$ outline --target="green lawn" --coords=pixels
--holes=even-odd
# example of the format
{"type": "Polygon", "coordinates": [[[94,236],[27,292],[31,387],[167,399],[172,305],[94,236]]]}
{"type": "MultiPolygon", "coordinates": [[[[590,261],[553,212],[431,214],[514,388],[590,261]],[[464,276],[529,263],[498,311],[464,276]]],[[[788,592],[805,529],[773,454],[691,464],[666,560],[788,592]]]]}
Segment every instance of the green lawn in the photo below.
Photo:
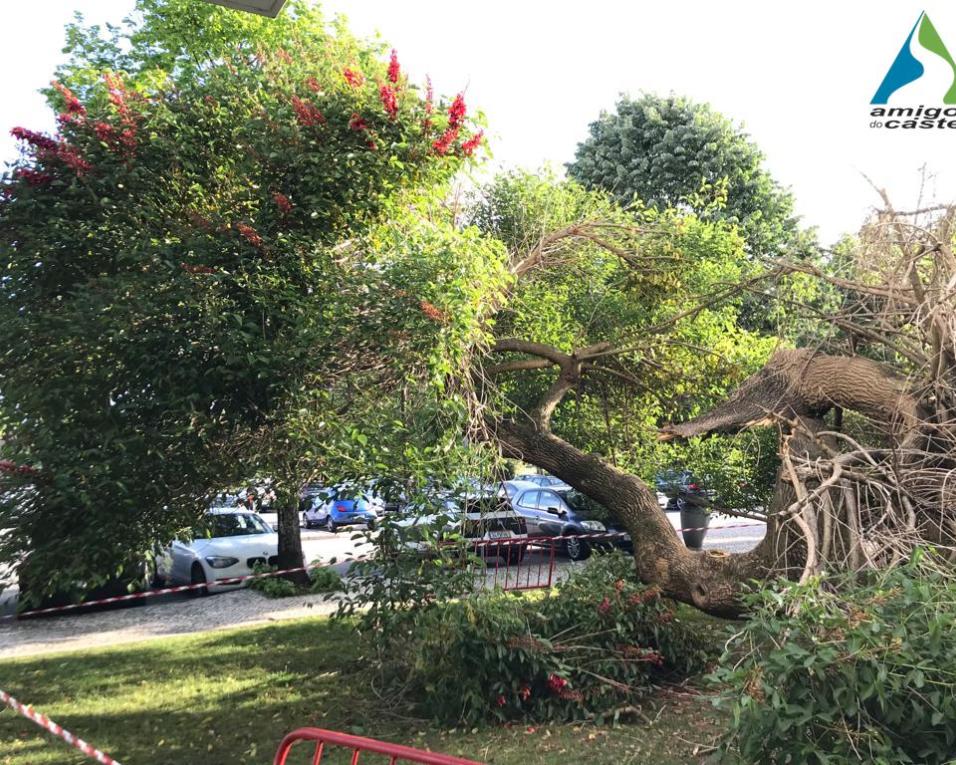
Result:
{"type": "MultiPolygon", "coordinates": [[[[656,698],[641,711],[646,719],[613,728],[579,725],[488,727],[464,731],[443,729],[377,702],[360,651],[360,642],[347,625],[315,618],[263,627],[152,641],[122,648],[58,654],[0,662],[0,687],[127,765],[231,765],[235,763],[270,763],[280,736],[297,727],[311,725],[366,735],[501,765],[569,764],[665,765],[697,762],[718,731],[720,720],[705,699],[671,693],[656,698]]],[[[0,711],[0,764],[5,765],[61,765],[91,762],[11,710],[0,711]]],[[[363,755],[362,764],[376,765],[386,760],[363,755]]],[[[347,762],[346,757],[326,757],[329,765],[347,762]]],[[[310,762],[304,751],[290,765],[310,762]]]]}

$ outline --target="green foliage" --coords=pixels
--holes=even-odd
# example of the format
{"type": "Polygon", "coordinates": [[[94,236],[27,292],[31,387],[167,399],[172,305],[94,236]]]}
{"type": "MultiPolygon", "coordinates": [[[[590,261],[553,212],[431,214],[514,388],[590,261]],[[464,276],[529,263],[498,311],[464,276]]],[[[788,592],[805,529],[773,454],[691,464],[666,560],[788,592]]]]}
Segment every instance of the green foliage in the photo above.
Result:
{"type": "Polygon", "coordinates": [[[657,590],[633,582],[633,562],[621,553],[596,556],[586,568],[576,572],[556,590],[541,597],[496,592],[473,595],[454,601],[445,601],[409,613],[404,630],[395,633],[383,650],[384,676],[414,700],[424,714],[450,723],[518,719],[538,720],[593,719],[599,721],[616,719],[625,707],[640,699],[654,681],[679,678],[701,670],[709,657],[706,644],[698,632],[675,616],[674,605],[661,599],[657,590]]]}
{"type": "MultiPolygon", "coordinates": [[[[289,597],[302,594],[302,590],[293,581],[279,576],[273,576],[250,580],[249,588],[257,591],[270,598],[276,598],[289,597]]],[[[259,564],[255,564],[253,574],[262,574],[276,571],[278,567],[259,564]]]]}
{"type": "Polygon", "coordinates": [[[344,583],[340,574],[330,566],[323,566],[312,569],[309,574],[311,582],[309,586],[309,590],[314,593],[329,593],[342,591],[344,587],[344,583]]]}
{"type": "MultiPolygon", "coordinates": [[[[484,190],[472,219],[480,229],[507,244],[512,266],[533,252],[544,238],[546,254],[515,283],[494,328],[496,336],[513,336],[553,345],[564,351],[604,342],[624,351],[602,358],[553,416],[554,431],[586,451],[594,452],[653,483],[656,472],[670,467],[689,468],[720,490],[723,506],[738,507],[762,505],[776,467],[776,448],[762,437],[714,438],[691,444],[657,442],[656,433],[661,424],[692,418],[724,398],[728,391],[765,362],[779,340],[743,326],[740,318],[747,304],[739,291],[727,287],[757,277],[761,269],[745,256],[743,240],[733,226],[684,211],[643,208],[624,210],[604,191],[586,189],[574,181],[558,181],[548,175],[516,172],[500,176],[484,190]]],[[[503,408],[529,409],[541,396],[553,380],[553,370],[523,371],[500,379],[503,408]]]]}
{"type": "Polygon", "coordinates": [[[844,582],[836,589],[825,579],[760,591],[748,597],[752,616],[724,655],[713,679],[723,686],[720,704],[732,712],[733,723],[721,747],[724,761],[755,763],[918,763],[929,765],[951,762],[956,755],[956,679],[951,658],[956,654],[956,582],[926,564],[925,554],[919,551],[908,564],[873,576],[858,584],[844,582]]]}
{"type": "Polygon", "coordinates": [[[375,546],[376,556],[352,562],[348,572],[348,588],[339,601],[336,618],[357,616],[360,630],[381,640],[377,647],[383,652],[392,641],[404,639],[412,615],[437,603],[464,596],[475,588],[476,566],[484,567],[484,562],[472,555],[460,535],[447,531],[453,519],[449,512],[424,506],[417,511],[418,517],[413,525],[406,525],[390,518],[382,521],[377,535],[364,535],[375,546]]]}
{"type": "Polygon", "coordinates": [[[606,189],[625,205],[636,199],[659,209],[688,205],[703,217],[740,225],[751,251],[760,255],[779,250],[795,237],[796,227],[791,194],[780,187],[763,167],[764,156],[743,131],[707,105],[694,103],[685,98],[646,94],[637,99],[621,98],[614,113],[606,113],[590,126],[590,136],[579,145],[575,161],[568,165],[570,175],[587,186],[606,189]]]}
{"type": "Polygon", "coordinates": [[[465,160],[475,124],[441,98],[434,103],[403,73],[390,79],[379,47],[359,42],[303,3],[274,23],[214,6],[178,0],[142,0],[132,21],[106,39],[96,30],[71,29],[70,59],[49,99],[61,115],[57,137],[22,132],[24,156],[4,179],[0,207],[0,315],[6,343],[0,367],[3,398],[0,420],[11,460],[37,468],[36,476],[4,478],[30,490],[26,501],[0,501],[3,561],[18,560],[47,591],[76,590],[132,563],[201,513],[207,492],[261,473],[276,478],[282,503],[292,501],[305,469],[376,468],[390,444],[397,463],[435,460],[429,450],[464,409],[455,391],[434,395],[461,358],[463,344],[481,337],[480,295],[500,278],[500,251],[433,214],[436,196],[465,160]],[[382,421],[396,439],[365,455],[367,423],[382,421]],[[405,419],[402,409],[420,403],[420,422],[405,419]],[[458,137],[436,147],[450,128],[458,137]],[[413,205],[423,220],[408,223],[413,205]]]}

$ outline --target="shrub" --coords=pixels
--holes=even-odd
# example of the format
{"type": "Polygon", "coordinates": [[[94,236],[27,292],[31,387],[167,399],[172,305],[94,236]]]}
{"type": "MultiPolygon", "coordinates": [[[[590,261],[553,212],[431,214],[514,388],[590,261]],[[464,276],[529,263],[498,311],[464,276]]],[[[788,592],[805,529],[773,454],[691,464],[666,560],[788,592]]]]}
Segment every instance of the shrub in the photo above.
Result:
{"type": "Polygon", "coordinates": [[[748,648],[743,658],[733,646],[725,653],[713,678],[725,686],[718,703],[732,712],[731,727],[721,746],[722,761],[825,763],[865,762],[892,765],[899,763],[942,764],[956,757],[956,603],[956,581],[927,566],[924,554],[918,553],[908,564],[855,584],[813,580],[804,585],[762,590],[748,597],[753,614],[735,642],[748,648]]]}
{"type": "Polygon", "coordinates": [[[708,657],[704,642],[676,616],[673,604],[661,598],[658,590],[633,582],[633,563],[628,557],[615,553],[598,557],[551,593],[523,596],[499,592],[474,595],[415,611],[400,642],[391,647],[391,670],[396,687],[400,682],[426,715],[445,721],[473,723],[481,720],[614,718],[641,696],[654,681],[682,676],[702,669],[708,657]]]}
{"type": "MultiPolygon", "coordinates": [[[[250,589],[255,590],[270,598],[288,597],[301,594],[301,590],[293,581],[277,576],[252,579],[249,584],[250,589]]],[[[260,574],[278,571],[275,566],[270,566],[263,564],[256,564],[253,568],[253,574],[260,574]]]]}
{"type": "Polygon", "coordinates": [[[322,567],[313,568],[310,572],[311,583],[308,589],[313,593],[328,593],[341,591],[345,588],[342,578],[337,571],[329,566],[320,566],[322,567]]]}

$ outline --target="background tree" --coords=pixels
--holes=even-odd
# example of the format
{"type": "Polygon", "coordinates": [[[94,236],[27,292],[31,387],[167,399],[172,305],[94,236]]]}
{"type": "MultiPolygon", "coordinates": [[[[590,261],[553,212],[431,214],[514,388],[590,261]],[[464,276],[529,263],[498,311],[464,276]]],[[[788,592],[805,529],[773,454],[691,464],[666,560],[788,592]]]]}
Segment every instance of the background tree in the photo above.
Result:
{"type": "Polygon", "coordinates": [[[281,562],[301,565],[294,500],[302,458],[318,444],[368,441],[369,411],[394,412],[401,395],[432,412],[453,411],[454,396],[437,394],[458,349],[477,329],[473,295],[459,280],[487,268],[491,280],[498,253],[487,246],[464,247],[456,261],[447,256],[458,235],[441,220],[428,221],[429,198],[481,144],[461,98],[436,100],[409,81],[396,57],[383,61],[380,47],[362,44],[303,3],[274,23],[201,3],[141,2],[136,18],[110,40],[76,26],[71,33],[72,56],[50,93],[60,128],[54,137],[15,127],[25,152],[4,180],[0,240],[4,269],[0,287],[5,346],[0,367],[4,426],[12,433],[10,460],[28,472],[5,471],[4,478],[30,491],[2,508],[4,559],[20,561],[21,578],[33,595],[72,589],[108,578],[200,515],[206,494],[262,472],[280,479],[281,562]],[[417,204],[423,224],[387,235],[379,224],[417,204]],[[421,251],[415,264],[390,257],[388,249],[413,240],[421,251]]]}
{"type": "Polygon", "coordinates": [[[688,207],[705,219],[734,223],[740,227],[750,252],[759,255],[778,253],[798,235],[791,194],[778,185],[764,167],[764,156],[743,130],[707,105],[695,103],[683,97],[646,94],[637,99],[622,97],[613,113],[604,113],[589,127],[590,136],[578,146],[575,161],[568,165],[569,175],[589,188],[603,188],[625,205],[636,199],[659,209],[688,207]],[[723,200],[723,206],[713,206],[714,198],[723,200]]]}

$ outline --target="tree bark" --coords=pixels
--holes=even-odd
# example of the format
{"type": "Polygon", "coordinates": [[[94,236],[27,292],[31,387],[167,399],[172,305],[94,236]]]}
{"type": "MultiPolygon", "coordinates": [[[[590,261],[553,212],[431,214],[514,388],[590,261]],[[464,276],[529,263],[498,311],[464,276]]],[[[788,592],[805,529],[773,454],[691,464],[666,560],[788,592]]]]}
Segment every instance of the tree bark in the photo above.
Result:
{"type": "Polygon", "coordinates": [[[731,555],[718,551],[693,552],[686,548],[676,534],[657,502],[655,494],[637,477],[626,473],[591,455],[586,454],[531,421],[508,420],[496,423],[496,436],[505,454],[531,463],[555,475],[583,493],[608,507],[631,536],[638,577],[645,583],[658,585],[664,594],[713,614],[728,617],[738,616],[741,612],[739,597],[742,583],[754,578],[764,578],[770,571],[766,544],[748,553],[731,555]]]}
{"type": "MultiPolygon", "coordinates": [[[[783,465],[778,473],[765,539],[751,552],[731,555],[715,550],[696,552],[688,550],[676,535],[650,488],[635,476],[623,472],[595,456],[585,454],[549,431],[551,414],[582,373],[589,348],[567,354],[546,346],[508,338],[498,342],[494,351],[529,354],[559,367],[558,377],[539,403],[524,418],[494,422],[492,427],[505,455],[529,462],[553,474],[608,508],[631,535],[637,572],[642,581],[659,586],[666,595],[713,614],[735,617],[741,613],[740,593],[745,581],[776,575],[797,579],[814,573],[818,565],[817,532],[823,521],[813,504],[819,482],[797,476],[792,462],[807,464],[823,456],[823,444],[830,445],[816,434],[825,428],[822,417],[833,406],[855,410],[889,426],[897,440],[911,439],[921,419],[917,400],[907,392],[904,382],[876,362],[860,357],[832,357],[809,350],[779,350],[766,365],[712,411],[687,422],[662,428],[660,438],[687,438],[714,432],[732,433],[753,425],[774,423],[780,428],[783,465]]],[[[499,366],[500,371],[516,371],[515,361],[499,366]]]]}
{"type": "MultiPolygon", "coordinates": [[[[278,520],[277,524],[278,540],[278,566],[280,570],[292,568],[300,568],[304,566],[304,558],[301,540],[298,509],[294,498],[284,496],[277,501],[278,507],[277,512],[278,520]]],[[[309,580],[308,573],[304,571],[299,571],[284,575],[284,578],[299,584],[307,584],[309,580]]]]}

